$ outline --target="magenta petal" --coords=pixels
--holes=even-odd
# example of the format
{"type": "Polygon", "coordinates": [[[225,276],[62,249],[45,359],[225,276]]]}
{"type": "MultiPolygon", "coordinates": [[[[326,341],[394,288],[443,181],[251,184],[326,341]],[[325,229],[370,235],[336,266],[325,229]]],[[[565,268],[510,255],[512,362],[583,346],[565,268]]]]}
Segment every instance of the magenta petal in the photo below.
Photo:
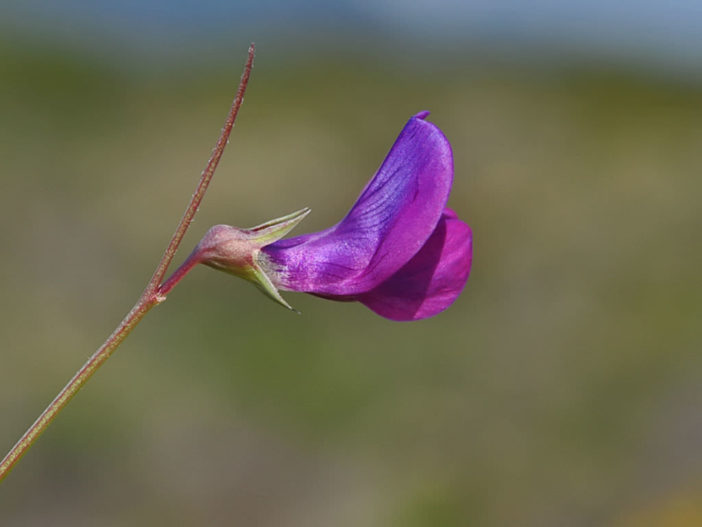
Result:
{"type": "Polygon", "coordinates": [[[416,320],[433,316],[451,305],[461,292],[469,276],[472,260],[472,235],[470,227],[459,219],[454,212],[447,208],[433,233],[424,246],[410,261],[391,277],[374,289],[355,298],[380,315],[393,320],[405,321],[416,320]]]}
{"type": "Polygon", "coordinates": [[[376,174],[366,187],[346,217],[339,224],[323,231],[276,242],[262,249],[277,286],[288,290],[338,296],[357,295],[374,289],[408,263],[423,246],[436,227],[448,198],[453,178],[453,159],[449,142],[435,125],[424,120],[429,112],[421,112],[408,121],[376,174]]]}

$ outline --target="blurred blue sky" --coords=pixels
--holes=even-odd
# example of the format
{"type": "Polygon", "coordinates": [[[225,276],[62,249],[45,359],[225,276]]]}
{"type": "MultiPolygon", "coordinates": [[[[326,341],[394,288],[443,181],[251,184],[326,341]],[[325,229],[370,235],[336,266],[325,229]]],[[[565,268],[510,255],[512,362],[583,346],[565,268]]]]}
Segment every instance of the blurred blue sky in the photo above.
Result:
{"type": "Polygon", "coordinates": [[[398,54],[411,50],[432,52],[444,50],[456,54],[466,49],[487,51],[498,56],[540,58],[579,57],[585,59],[621,61],[697,75],[702,61],[702,2],[698,0],[657,1],[653,0],[591,0],[587,2],[554,0],[414,0],[354,0],[294,2],[281,0],[211,1],[185,0],[124,0],[119,2],[96,0],[4,0],[0,5],[0,29],[7,38],[23,38],[57,41],[97,53],[132,54],[136,51],[142,60],[191,58],[226,47],[240,46],[251,40],[269,46],[268,53],[294,53],[311,44],[347,47],[362,52],[378,48],[398,54]]]}

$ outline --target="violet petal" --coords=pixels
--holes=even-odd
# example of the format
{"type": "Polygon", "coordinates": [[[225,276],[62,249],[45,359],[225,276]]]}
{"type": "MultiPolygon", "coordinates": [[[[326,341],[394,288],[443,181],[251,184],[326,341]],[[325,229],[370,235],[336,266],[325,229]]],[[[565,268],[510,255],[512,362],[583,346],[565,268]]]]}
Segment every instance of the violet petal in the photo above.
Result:
{"type": "Polygon", "coordinates": [[[378,286],[410,261],[421,248],[435,229],[447,201],[453,178],[453,160],[450,144],[438,127],[424,120],[429,112],[421,112],[408,121],[376,174],[367,185],[350,211],[340,223],[323,231],[278,241],[263,248],[264,265],[270,271],[276,285],[281,289],[338,296],[355,295],[369,291],[378,286]]]}
{"type": "Polygon", "coordinates": [[[394,320],[405,321],[422,319],[435,315],[450,306],[461,292],[469,276],[472,260],[472,235],[470,227],[458,218],[453,211],[447,208],[434,231],[422,249],[404,266],[390,278],[369,292],[358,295],[354,298],[382,316],[394,320]]]}

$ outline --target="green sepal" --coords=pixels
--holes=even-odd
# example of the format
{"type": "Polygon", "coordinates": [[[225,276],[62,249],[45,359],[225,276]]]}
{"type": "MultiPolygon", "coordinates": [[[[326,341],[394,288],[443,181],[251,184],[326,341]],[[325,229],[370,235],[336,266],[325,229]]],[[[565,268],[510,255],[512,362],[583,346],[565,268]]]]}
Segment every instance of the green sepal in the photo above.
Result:
{"type": "Polygon", "coordinates": [[[282,217],[274,219],[254,227],[244,230],[259,247],[263,247],[281,239],[304,219],[312,209],[306,207],[297,211],[282,217]]]}
{"type": "Polygon", "coordinates": [[[310,208],[305,208],[248,229],[242,229],[226,225],[218,225],[213,227],[207,232],[194,251],[195,257],[203,264],[253,282],[259,289],[276,302],[293,311],[298,312],[284,300],[265,269],[265,265],[261,266],[259,260],[262,248],[282,238],[288,233],[309,214],[310,208]]]}
{"type": "Polygon", "coordinates": [[[252,268],[252,280],[259,289],[270,298],[290,310],[299,313],[298,311],[288,304],[286,300],[281,296],[279,291],[271,281],[267,274],[257,265],[256,267],[252,268]]]}

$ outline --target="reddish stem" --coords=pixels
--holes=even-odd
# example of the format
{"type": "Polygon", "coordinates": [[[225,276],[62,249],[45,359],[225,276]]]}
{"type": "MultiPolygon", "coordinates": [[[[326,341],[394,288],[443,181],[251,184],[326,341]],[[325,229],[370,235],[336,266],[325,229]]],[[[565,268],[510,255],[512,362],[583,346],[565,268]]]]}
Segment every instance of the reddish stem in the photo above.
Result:
{"type": "Polygon", "coordinates": [[[188,257],[169,277],[169,278],[158,287],[157,292],[158,297],[162,297],[165,298],[170,291],[180,282],[189,271],[201,261],[199,252],[198,252],[197,247],[188,257]]]}
{"type": "Polygon", "coordinates": [[[168,292],[174,287],[197,262],[191,255],[163,285],[159,286],[184,236],[196,213],[224,151],[241,105],[252,69],[255,49],[252,43],[248,51],[248,57],[241,79],[238,90],[210,159],[202,173],[196,189],[169,243],[150,280],[138,301],[103,344],[88,360],[29,428],[0,463],[0,482],[4,479],[53,420],[98,369],[111,355],[151,308],[164,301],[168,292]]]}
{"type": "Polygon", "coordinates": [[[159,285],[162,281],[171,262],[199,207],[221,158],[227,144],[239,110],[241,106],[250,76],[253,64],[255,48],[253,42],[249,48],[247,60],[236,95],[224,124],[222,131],[209,160],[201,175],[200,180],[188,206],[159,263],[147,287],[148,293],[155,293],[159,285]]]}

